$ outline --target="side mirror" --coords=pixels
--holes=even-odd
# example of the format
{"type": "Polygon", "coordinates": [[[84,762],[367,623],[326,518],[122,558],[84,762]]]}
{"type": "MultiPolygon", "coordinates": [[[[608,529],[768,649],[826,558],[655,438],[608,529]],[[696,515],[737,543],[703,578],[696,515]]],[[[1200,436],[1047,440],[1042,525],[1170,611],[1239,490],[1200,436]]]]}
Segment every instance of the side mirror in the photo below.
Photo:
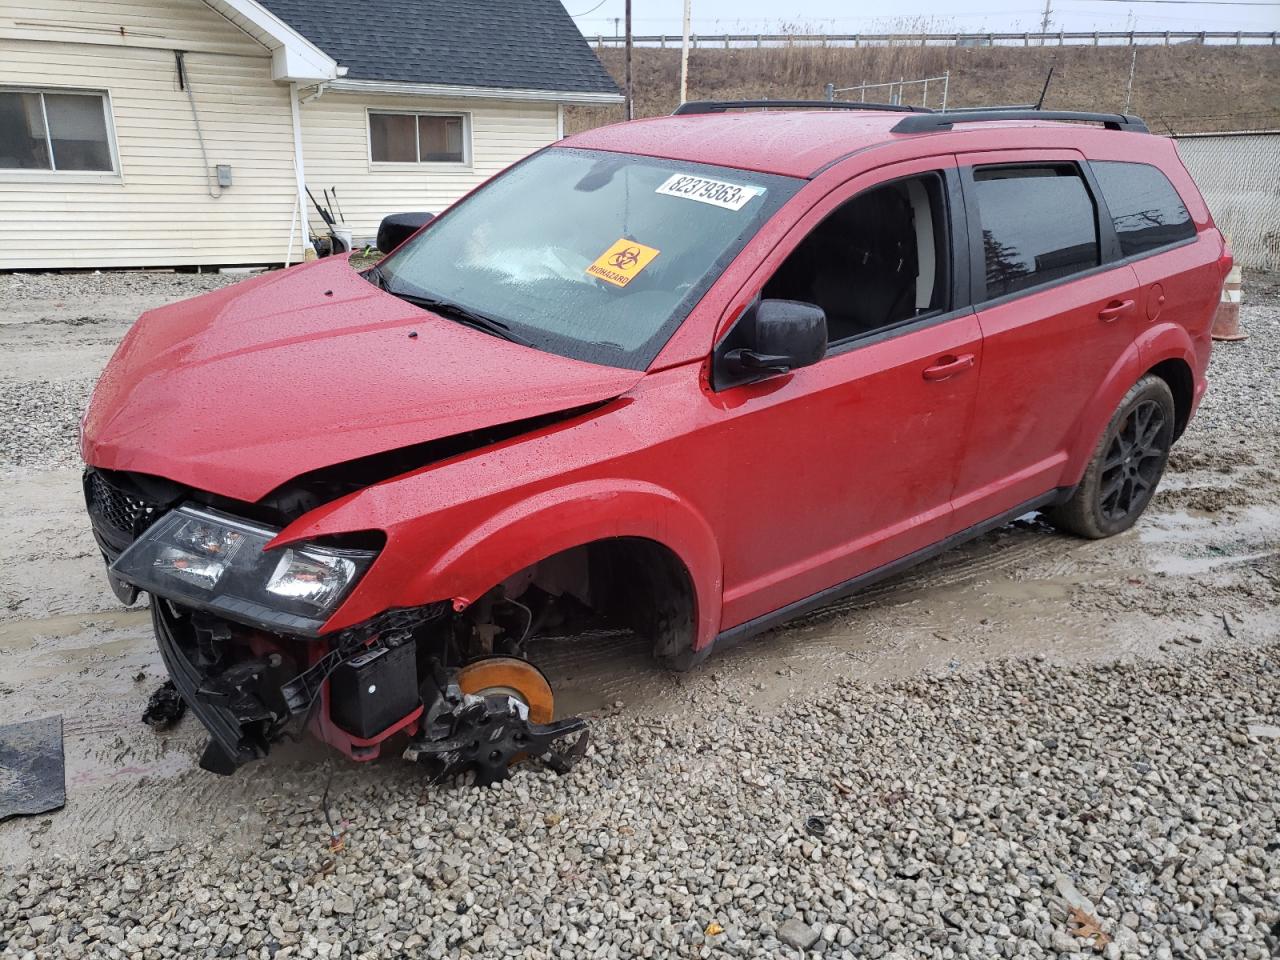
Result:
{"type": "Polygon", "coordinates": [[[408,212],[389,215],[383,218],[378,230],[376,242],[377,249],[384,254],[390,253],[434,217],[432,212],[408,212]]]}
{"type": "Polygon", "coordinates": [[[748,383],[817,363],[825,354],[827,346],[827,323],[824,310],[816,305],[793,300],[761,300],[747,311],[715,353],[713,381],[716,389],[748,383]]]}

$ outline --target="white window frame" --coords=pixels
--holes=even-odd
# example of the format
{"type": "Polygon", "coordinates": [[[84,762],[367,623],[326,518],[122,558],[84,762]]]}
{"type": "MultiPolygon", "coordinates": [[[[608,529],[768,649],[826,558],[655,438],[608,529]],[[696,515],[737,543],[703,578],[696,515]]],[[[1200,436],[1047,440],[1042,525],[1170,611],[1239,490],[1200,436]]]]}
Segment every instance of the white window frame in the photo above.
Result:
{"type": "MultiPolygon", "coordinates": [[[[376,107],[365,107],[365,126],[367,146],[367,157],[370,168],[374,170],[388,169],[409,170],[424,168],[439,169],[470,170],[472,165],[472,116],[470,112],[458,110],[410,110],[376,107]],[[372,114],[421,117],[441,117],[462,120],[462,161],[434,161],[430,160],[398,161],[375,161],[372,156],[372,139],[371,118],[372,114]]],[[[414,139],[420,155],[420,135],[414,139]]]]}
{"type": "Polygon", "coordinates": [[[114,120],[114,112],[110,91],[105,89],[49,86],[24,86],[0,83],[0,92],[11,93],[40,94],[45,130],[46,146],[51,164],[51,168],[0,168],[0,177],[29,178],[55,178],[60,182],[82,182],[121,181],[122,177],[114,120]],[[45,94],[72,94],[98,96],[102,106],[110,160],[112,167],[110,171],[77,170],[58,170],[52,146],[44,98],[45,94]]]}

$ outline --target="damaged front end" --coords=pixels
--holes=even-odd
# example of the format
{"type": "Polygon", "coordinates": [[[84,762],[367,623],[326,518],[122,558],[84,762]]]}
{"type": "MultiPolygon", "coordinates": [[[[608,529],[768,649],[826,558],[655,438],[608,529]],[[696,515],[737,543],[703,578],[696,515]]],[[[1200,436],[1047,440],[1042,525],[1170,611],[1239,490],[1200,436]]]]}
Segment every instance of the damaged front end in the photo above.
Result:
{"type": "Polygon", "coordinates": [[[388,611],[362,624],[325,634],[322,628],[376,558],[381,543],[376,532],[329,537],[320,542],[273,545],[280,527],[192,499],[199,494],[161,479],[89,469],[85,478],[86,499],[96,538],[108,564],[113,589],[126,604],[148,592],[159,649],[176,689],[211,735],[199,765],[212,772],[229,775],[244,763],[264,757],[280,738],[307,731],[355,760],[373,760],[392,737],[408,736],[404,757],[423,763],[436,783],[470,770],[481,785],[504,779],[512,763],[527,757],[546,759],[555,769],[567,769],[586,747],[585,722],[576,718],[552,722],[549,687],[537,668],[517,655],[525,636],[504,639],[501,627],[490,625],[479,650],[469,639],[475,632],[446,601],[388,611]],[[562,754],[560,740],[581,730],[577,743],[562,754]]]}

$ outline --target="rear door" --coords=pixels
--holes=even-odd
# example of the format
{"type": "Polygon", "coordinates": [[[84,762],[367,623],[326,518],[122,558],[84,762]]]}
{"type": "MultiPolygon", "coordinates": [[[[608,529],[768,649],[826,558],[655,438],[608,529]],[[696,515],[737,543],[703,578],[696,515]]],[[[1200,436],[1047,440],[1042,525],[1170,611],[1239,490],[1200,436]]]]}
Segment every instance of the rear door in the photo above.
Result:
{"type": "Polygon", "coordinates": [[[1074,151],[972,153],[959,157],[969,226],[972,280],[983,339],[983,360],[975,412],[954,496],[954,529],[960,530],[1018,508],[1064,483],[1064,468],[1086,404],[1132,345],[1141,323],[1145,322],[1133,269],[1119,260],[1111,219],[1082,155],[1074,151]]]}

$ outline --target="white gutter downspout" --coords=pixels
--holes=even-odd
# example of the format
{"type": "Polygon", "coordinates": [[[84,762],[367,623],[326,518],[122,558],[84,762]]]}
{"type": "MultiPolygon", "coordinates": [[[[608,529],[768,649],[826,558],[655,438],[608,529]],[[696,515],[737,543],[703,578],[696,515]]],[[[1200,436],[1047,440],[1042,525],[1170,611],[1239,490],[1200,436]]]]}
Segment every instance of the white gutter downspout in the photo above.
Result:
{"type": "Polygon", "coordinates": [[[305,254],[310,249],[310,236],[305,177],[303,148],[298,91],[298,84],[294,82],[289,85],[294,145],[294,162],[296,182],[297,205],[301,228],[301,242],[304,253],[303,260],[313,259],[305,254]]]}
{"type": "Polygon", "coordinates": [[[300,105],[304,105],[318,99],[323,96],[327,88],[327,82],[321,82],[315,86],[313,91],[299,101],[300,105]]]}
{"type": "Polygon", "coordinates": [[[556,129],[556,140],[558,141],[563,139],[565,135],[564,126],[564,105],[560,102],[557,106],[556,129]]]}

